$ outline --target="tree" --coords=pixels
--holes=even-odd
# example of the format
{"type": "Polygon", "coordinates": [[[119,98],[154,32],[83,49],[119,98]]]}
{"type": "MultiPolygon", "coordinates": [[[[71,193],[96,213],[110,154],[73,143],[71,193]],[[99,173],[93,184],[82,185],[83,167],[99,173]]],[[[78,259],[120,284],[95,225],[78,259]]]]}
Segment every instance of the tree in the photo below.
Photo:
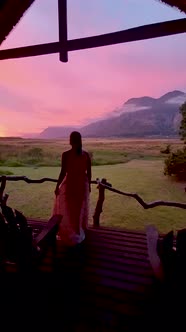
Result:
{"type": "MultiPolygon", "coordinates": [[[[165,159],[164,174],[169,176],[173,175],[179,178],[179,179],[186,180],[186,146],[184,146],[183,149],[180,149],[175,152],[173,152],[165,159]]],[[[179,133],[181,138],[184,142],[185,145],[186,143],[186,101],[180,108],[180,112],[182,116],[179,133]]]]}
{"type": "Polygon", "coordinates": [[[186,101],[180,108],[180,112],[182,116],[182,118],[180,126],[180,131],[179,133],[181,137],[181,140],[185,141],[184,142],[185,145],[186,143],[186,101]]]}

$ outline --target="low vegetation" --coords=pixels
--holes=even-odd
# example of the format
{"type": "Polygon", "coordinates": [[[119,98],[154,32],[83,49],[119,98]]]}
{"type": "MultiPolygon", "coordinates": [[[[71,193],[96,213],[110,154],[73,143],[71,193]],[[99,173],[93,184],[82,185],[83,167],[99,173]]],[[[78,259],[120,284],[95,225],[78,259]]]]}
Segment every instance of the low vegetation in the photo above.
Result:
{"type": "Polygon", "coordinates": [[[182,148],[177,150],[174,152],[170,153],[168,157],[165,161],[164,174],[167,175],[171,176],[175,176],[180,180],[186,180],[186,102],[180,107],[180,111],[182,118],[180,128],[180,137],[184,144],[182,148]]]}
{"type": "MultiPolygon", "coordinates": [[[[85,141],[84,148],[91,154],[93,166],[106,165],[111,165],[121,163],[125,163],[135,159],[152,160],[166,157],[164,155],[167,150],[170,143],[171,145],[171,149],[174,151],[183,145],[179,140],[171,140],[169,144],[169,140],[151,140],[135,139],[131,140],[119,139],[86,139],[85,141]]],[[[7,139],[0,139],[0,166],[7,167],[23,167],[27,166],[32,167],[43,167],[41,166],[59,167],[61,163],[61,156],[62,152],[69,148],[69,144],[67,140],[48,140],[14,139],[11,138],[7,139]]]]}
{"type": "Polygon", "coordinates": [[[169,144],[168,143],[165,149],[162,149],[159,151],[163,154],[170,154],[171,150],[171,145],[169,144]]]}
{"type": "Polygon", "coordinates": [[[13,172],[6,169],[7,170],[3,169],[0,169],[0,176],[5,175],[6,176],[15,174],[13,172]]]}

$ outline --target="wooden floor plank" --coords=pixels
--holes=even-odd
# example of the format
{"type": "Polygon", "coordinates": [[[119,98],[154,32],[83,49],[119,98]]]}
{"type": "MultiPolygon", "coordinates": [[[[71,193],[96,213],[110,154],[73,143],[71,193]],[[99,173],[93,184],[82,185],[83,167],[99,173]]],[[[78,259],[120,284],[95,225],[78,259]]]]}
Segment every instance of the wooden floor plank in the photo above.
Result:
{"type": "Polygon", "coordinates": [[[117,241],[104,241],[106,240],[99,241],[96,239],[90,239],[88,236],[86,240],[86,241],[88,244],[88,246],[93,245],[91,246],[96,246],[100,248],[104,247],[109,248],[110,248],[113,250],[131,252],[138,253],[138,254],[146,257],[147,255],[148,254],[145,246],[141,247],[140,245],[139,247],[134,245],[134,246],[128,242],[123,241],[123,243],[121,242],[118,243],[117,241]]]}
{"type": "MultiPolygon", "coordinates": [[[[137,255],[126,255],[120,252],[119,253],[112,250],[108,250],[105,247],[101,248],[98,246],[94,245],[94,246],[90,245],[86,245],[85,250],[85,255],[88,261],[89,257],[92,259],[101,261],[105,262],[104,261],[117,264],[119,266],[124,266],[125,264],[131,266],[139,267],[141,269],[150,270],[150,264],[146,256],[144,259],[139,259],[139,256],[137,255]]],[[[65,252],[60,242],[61,241],[57,241],[57,248],[58,246],[57,255],[59,257],[63,257],[63,256],[65,252]]]]}
{"type": "Polygon", "coordinates": [[[104,254],[116,257],[125,258],[131,258],[129,259],[134,260],[138,261],[138,260],[142,261],[147,262],[147,254],[138,254],[136,251],[134,252],[127,250],[129,251],[118,250],[113,246],[96,245],[93,249],[91,245],[87,244],[87,251],[91,250],[93,250],[98,253],[104,253],[104,254]]]}
{"type": "Polygon", "coordinates": [[[142,238],[139,238],[131,237],[126,234],[125,234],[118,236],[113,235],[105,234],[100,233],[89,230],[86,237],[92,239],[96,239],[101,241],[102,240],[111,242],[115,242],[122,243],[127,242],[131,244],[131,246],[142,246],[146,247],[146,239],[142,238]]]}
{"type": "MultiPolygon", "coordinates": [[[[130,328],[136,322],[144,317],[150,301],[153,302],[152,297],[154,289],[154,279],[147,252],[147,242],[145,232],[105,227],[96,228],[90,227],[87,231],[86,239],[82,247],[82,251],[72,254],[71,251],[64,248],[60,240],[56,241],[57,246],[55,260],[53,258],[53,252],[49,250],[40,267],[40,271],[47,272],[52,272],[55,267],[56,275],[56,283],[62,284],[68,295],[67,283],[70,293],[75,283],[80,292],[81,302],[81,309],[85,310],[86,316],[97,317],[99,324],[106,324],[107,328],[112,325],[112,331],[116,331],[121,322],[130,328]]],[[[45,224],[45,221],[31,220],[29,222],[33,227],[35,232],[41,231],[45,224]]]]}
{"type": "Polygon", "coordinates": [[[146,237],[145,233],[141,233],[137,232],[123,230],[123,231],[119,229],[118,230],[114,229],[112,231],[112,229],[100,228],[102,227],[98,228],[89,227],[88,230],[90,230],[92,232],[102,234],[109,234],[111,236],[118,236],[118,237],[123,235],[127,235],[129,237],[137,238],[146,239],[146,237]]]}
{"type": "MultiPolygon", "coordinates": [[[[126,265],[129,267],[132,266],[141,269],[146,273],[146,271],[152,271],[148,260],[141,260],[137,258],[130,255],[121,254],[123,255],[118,254],[116,255],[115,253],[107,251],[103,252],[104,251],[100,252],[98,247],[98,249],[95,249],[95,251],[91,250],[87,250],[86,254],[85,254],[84,258],[87,262],[89,259],[94,261],[103,262],[101,261],[109,262],[114,269],[116,264],[123,266],[126,265]]],[[[58,253],[56,257],[62,260],[65,254],[63,252],[62,254],[58,253]]],[[[50,256],[47,257],[50,258],[50,256]]]]}
{"type": "Polygon", "coordinates": [[[83,273],[88,273],[93,275],[94,274],[101,277],[106,278],[108,277],[109,278],[123,282],[125,281],[137,284],[151,285],[152,283],[152,279],[145,276],[142,276],[130,273],[124,272],[125,271],[119,272],[112,269],[104,269],[103,267],[99,267],[91,265],[87,265],[85,269],[84,268],[83,273]]]}
{"type": "Polygon", "coordinates": [[[117,271],[119,272],[135,274],[141,276],[141,275],[147,277],[152,278],[152,271],[149,267],[145,268],[131,264],[126,264],[129,262],[125,262],[125,264],[121,263],[115,262],[115,260],[111,261],[108,259],[108,261],[104,259],[95,259],[95,257],[91,257],[91,255],[89,255],[87,262],[88,265],[98,267],[102,267],[106,269],[117,271]]]}
{"type": "Polygon", "coordinates": [[[96,228],[92,226],[89,226],[90,229],[104,231],[112,233],[130,233],[136,235],[140,235],[144,236],[144,231],[136,230],[132,230],[125,228],[120,227],[104,226],[100,226],[96,228]]]}
{"type": "MultiPolygon", "coordinates": [[[[152,270],[149,264],[149,262],[145,262],[137,260],[134,260],[126,258],[121,258],[123,259],[114,256],[110,257],[106,255],[97,254],[99,255],[97,255],[93,252],[89,252],[91,253],[87,253],[85,258],[86,260],[86,264],[90,264],[89,265],[93,264],[97,266],[108,266],[108,268],[113,269],[117,271],[122,271],[126,272],[127,271],[131,271],[131,273],[133,273],[141,275],[146,275],[150,277],[152,276],[152,270]]],[[[45,259],[45,264],[51,264],[52,254],[47,256],[45,259]]],[[[62,261],[65,254],[61,255],[58,253],[59,254],[55,257],[58,261],[62,261]]]]}

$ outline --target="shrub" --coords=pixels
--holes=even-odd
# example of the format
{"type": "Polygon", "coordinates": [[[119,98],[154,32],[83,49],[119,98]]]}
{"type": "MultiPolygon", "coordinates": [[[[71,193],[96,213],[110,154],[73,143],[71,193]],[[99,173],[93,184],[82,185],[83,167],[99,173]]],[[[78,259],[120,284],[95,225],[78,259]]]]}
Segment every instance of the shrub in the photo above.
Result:
{"type": "Polygon", "coordinates": [[[168,143],[165,149],[161,149],[160,152],[163,154],[170,154],[171,152],[171,145],[169,144],[168,143]]]}
{"type": "Polygon", "coordinates": [[[165,161],[164,174],[167,175],[171,176],[173,175],[180,179],[181,180],[186,180],[186,148],[182,149],[184,150],[178,150],[175,152],[170,154],[168,158],[165,161]]]}
{"type": "MultiPolygon", "coordinates": [[[[182,150],[178,150],[175,152],[171,153],[165,161],[164,172],[165,175],[170,175],[168,176],[174,175],[178,178],[182,180],[186,180],[186,148],[185,146],[182,150]]],[[[180,132],[179,132],[181,140],[183,140],[185,145],[186,143],[186,101],[180,108],[180,112],[182,116],[182,119],[180,125],[180,132]]]]}
{"type": "Polygon", "coordinates": [[[179,132],[181,139],[182,140],[183,140],[186,145],[186,102],[180,107],[180,111],[182,118],[180,126],[180,130],[179,132]]]}
{"type": "Polygon", "coordinates": [[[0,176],[5,175],[14,175],[14,173],[8,170],[0,170],[0,176]]]}

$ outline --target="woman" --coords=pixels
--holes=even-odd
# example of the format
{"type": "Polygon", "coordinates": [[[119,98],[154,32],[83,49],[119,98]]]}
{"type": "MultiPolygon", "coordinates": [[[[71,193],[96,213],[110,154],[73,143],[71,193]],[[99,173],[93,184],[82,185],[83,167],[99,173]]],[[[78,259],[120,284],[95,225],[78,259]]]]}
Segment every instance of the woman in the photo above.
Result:
{"type": "Polygon", "coordinates": [[[72,148],[62,154],[62,165],[55,192],[56,197],[53,214],[62,214],[62,221],[59,228],[59,234],[64,245],[71,246],[82,242],[85,238],[85,231],[88,225],[89,203],[89,197],[91,181],[91,162],[89,154],[82,150],[82,140],[80,132],[73,131],[70,136],[70,144],[72,148]]]}

